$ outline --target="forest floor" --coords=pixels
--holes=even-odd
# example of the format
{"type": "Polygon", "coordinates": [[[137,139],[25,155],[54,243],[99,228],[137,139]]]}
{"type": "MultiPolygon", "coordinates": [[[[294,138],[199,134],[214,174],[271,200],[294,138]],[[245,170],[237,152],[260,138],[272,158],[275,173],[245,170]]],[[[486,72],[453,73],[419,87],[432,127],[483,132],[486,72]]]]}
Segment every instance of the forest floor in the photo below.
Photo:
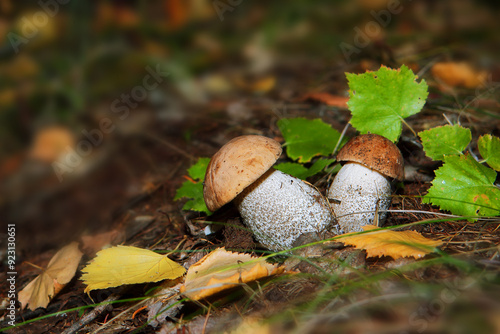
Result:
{"type": "MultiPolygon", "coordinates": [[[[405,126],[398,146],[407,164],[416,171],[396,187],[388,216],[383,226],[410,225],[402,230],[414,230],[429,238],[443,242],[439,253],[430,254],[421,259],[366,258],[366,253],[340,244],[309,247],[312,252],[273,257],[272,261],[288,266],[284,273],[222,292],[199,302],[186,300],[168,312],[166,319],[152,323],[142,301],[151,299],[147,292],[163,283],[128,285],[86,293],[81,270],[104,245],[128,245],[168,253],[170,258],[187,268],[216,248],[261,255],[267,252],[244,227],[236,210],[229,206],[208,217],[202,213],[182,210],[185,200],[173,201],[177,190],[187,178],[187,169],[201,157],[210,157],[223,145],[236,136],[250,134],[264,135],[283,143],[284,139],[277,125],[279,119],[296,117],[319,118],[341,133],[352,116],[346,107],[304,97],[306,93],[326,93],[341,100],[348,96],[345,74],[377,70],[381,64],[398,67],[402,62],[392,59],[386,63],[382,51],[370,59],[370,50],[365,49],[367,56],[351,63],[339,62],[334,65],[307,61],[277,64],[266,76],[247,76],[228,92],[215,93],[202,103],[179,98],[170,87],[166,90],[171,98],[167,113],[160,115],[152,107],[140,106],[123,119],[113,118],[116,128],[107,134],[78,171],[64,174],[64,183],[60,181],[51,164],[35,163],[28,158],[28,150],[13,154],[2,162],[1,176],[9,180],[0,213],[5,222],[16,226],[16,287],[18,292],[35,278],[60,248],[72,241],[78,241],[84,254],[75,276],[50,302],[47,308],[16,310],[15,328],[7,329],[9,333],[131,333],[214,333],[234,330],[238,333],[490,333],[500,332],[500,220],[490,217],[475,221],[440,216],[448,212],[421,202],[440,163],[426,157],[417,137],[405,126]],[[214,222],[221,228],[208,235],[204,231],[214,222]],[[103,306],[96,306],[104,301],[113,301],[103,306]],[[334,262],[322,262],[326,257],[334,262]]],[[[416,132],[453,122],[471,129],[474,149],[478,136],[485,134],[500,135],[499,67],[489,67],[489,83],[476,89],[447,86],[430,74],[430,67],[443,57],[437,56],[406,63],[429,84],[430,94],[422,112],[405,120],[416,132]],[[473,104],[464,103],[465,97],[474,97],[473,104]]],[[[0,289],[5,305],[9,289],[7,260],[3,254],[0,270],[0,289]]],[[[97,129],[104,114],[96,112],[80,120],[87,130],[97,129]]],[[[309,179],[324,195],[332,176],[321,174],[309,179]]],[[[358,133],[351,125],[344,135],[350,139],[358,133]]],[[[415,53],[431,50],[439,46],[420,48],[416,42],[415,53]]],[[[3,329],[9,324],[6,310],[1,323],[3,329]]],[[[2,252],[8,248],[6,238],[2,242],[2,252]]],[[[105,100],[102,104],[106,109],[111,101],[105,100]]],[[[471,55],[466,61],[477,61],[471,55]]]]}

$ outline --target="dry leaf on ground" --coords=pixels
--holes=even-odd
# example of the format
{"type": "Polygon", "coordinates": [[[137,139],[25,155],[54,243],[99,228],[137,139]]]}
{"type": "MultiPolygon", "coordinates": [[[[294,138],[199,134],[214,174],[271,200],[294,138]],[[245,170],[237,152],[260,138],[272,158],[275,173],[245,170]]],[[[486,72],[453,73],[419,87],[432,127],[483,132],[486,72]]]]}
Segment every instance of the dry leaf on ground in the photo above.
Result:
{"type": "Polygon", "coordinates": [[[174,279],[183,275],[186,271],[182,266],[171,260],[168,257],[149,250],[130,246],[116,246],[99,251],[93,261],[82,269],[83,274],[82,279],[87,286],[85,292],[97,289],[103,289],[111,287],[115,287],[127,284],[135,284],[151,282],[157,282],[166,279],[174,279]]]}
{"type": "Polygon", "coordinates": [[[31,148],[28,154],[30,158],[48,163],[51,163],[57,160],[66,154],[68,148],[74,148],[75,144],[75,138],[69,129],[59,126],[53,126],[41,130],[36,134],[31,148]]]}
{"type": "Polygon", "coordinates": [[[306,94],[299,98],[299,101],[303,101],[310,100],[318,101],[325,104],[329,106],[333,106],[341,108],[347,109],[347,103],[349,99],[349,97],[348,97],[333,95],[323,92],[318,92],[316,93],[310,93],[306,94]]]}
{"type": "MultiPolygon", "coordinates": [[[[179,294],[180,283],[172,287],[169,283],[167,286],[161,286],[159,290],[154,290],[155,297],[147,300],[146,302],[148,313],[148,322],[150,326],[155,327],[166,322],[168,318],[175,316],[179,310],[183,305],[183,303],[178,303],[179,299],[181,298],[179,294]]],[[[170,283],[172,281],[166,281],[170,283]]]]}
{"type": "Polygon", "coordinates": [[[209,296],[223,290],[228,289],[240,284],[250,282],[265,277],[282,273],[285,269],[266,262],[264,258],[255,257],[248,254],[238,253],[226,251],[224,248],[218,248],[200,260],[189,268],[186,277],[185,282],[180,291],[193,300],[198,300],[209,296]]]}
{"type": "Polygon", "coordinates": [[[457,86],[469,88],[475,88],[483,85],[486,83],[487,75],[487,71],[479,71],[473,68],[472,66],[465,62],[440,62],[433,65],[431,72],[434,77],[439,80],[450,86],[457,87],[457,86]]]}
{"type": "Polygon", "coordinates": [[[25,287],[18,295],[18,299],[22,306],[22,310],[29,304],[29,309],[34,310],[39,307],[45,308],[51,300],[74,276],[83,253],[78,248],[78,243],[74,242],[60,249],[53,257],[45,270],[25,287]]]}
{"type": "MultiPolygon", "coordinates": [[[[389,256],[395,259],[403,257],[409,257],[420,258],[433,251],[433,248],[442,244],[442,242],[425,238],[420,234],[415,231],[401,231],[381,230],[370,233],[358,234],[350,236],[352,233],[347,234],[343,237],[337,240],[346,244],[354,246],[359,249],[365,249],[367,253],[367,257],[376,257],[389,256]]],[[[375,225],[367,225],[362,228],[366,231],[378,229],[375,225]]]]}

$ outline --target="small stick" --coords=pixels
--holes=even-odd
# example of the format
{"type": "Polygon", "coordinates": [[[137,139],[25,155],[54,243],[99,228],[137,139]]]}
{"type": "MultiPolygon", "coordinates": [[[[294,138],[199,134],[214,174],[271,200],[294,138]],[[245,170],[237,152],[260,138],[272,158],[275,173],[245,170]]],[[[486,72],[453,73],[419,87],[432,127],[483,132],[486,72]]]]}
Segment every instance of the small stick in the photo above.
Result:
{"type": "Polygon", "coordinates": [[[208,320],[210,316],[211,306],[210,304],[207,314],[203,327],[202,334],[205,334],[206,328],[208,321],[208,320]]]}
{"type": "Polygon", "coordinates": [[[114,307],[110,303],[119,299],[121,295],[113,293],[100,305],[94,308],[92,311],[85,315],[64,331],[63,330],[62,334],[72,334],[77,333],[80,329],[94,320],[103,312],[109,311],[114,307]]]}
{"type": "Polygon", "coordinates": [[[335,146],[333,152],[332,150],[332,154],[333,156],[336,152],[345,135],[346,132],[350,125],[350,120],[345,126],[335,146]]]}

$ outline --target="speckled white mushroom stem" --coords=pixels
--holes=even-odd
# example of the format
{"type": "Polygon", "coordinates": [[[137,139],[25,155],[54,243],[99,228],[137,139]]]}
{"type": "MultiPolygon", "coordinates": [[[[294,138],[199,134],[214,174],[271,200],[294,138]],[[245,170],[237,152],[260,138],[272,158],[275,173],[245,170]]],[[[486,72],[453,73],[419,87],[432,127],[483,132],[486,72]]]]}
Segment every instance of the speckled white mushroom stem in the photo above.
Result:
{"type": "Polygon", "coordinates": [[[271,169],[239,195],[236,199],[236,204],[245,224],[251,229],[258,241],[271,250],[279,251],[291,248],[294,241],[301,235],[308,232],[323,232],[332,225],[334,219],[328,202],[315,188],[294,177],[277,170],[271,169]]]}
{"type": "MultiPolygon", "coordinates": [[[[357,163],[348,163],[341,168],[330,187],[328,193],[328,197],[337,201],[331,203],[337,221],[344,233],[363,231],[362,226],[373,223],[375,216],[376,209],[383,211],[387,210],[391,202],[391,186],[388,180],[381,174],[357,163]],[[339,200],[341,203],[334,203],[339,200]]],[[[379,212],[379,222],[382,222],[386,216],[386,212],[379,212]]]]}

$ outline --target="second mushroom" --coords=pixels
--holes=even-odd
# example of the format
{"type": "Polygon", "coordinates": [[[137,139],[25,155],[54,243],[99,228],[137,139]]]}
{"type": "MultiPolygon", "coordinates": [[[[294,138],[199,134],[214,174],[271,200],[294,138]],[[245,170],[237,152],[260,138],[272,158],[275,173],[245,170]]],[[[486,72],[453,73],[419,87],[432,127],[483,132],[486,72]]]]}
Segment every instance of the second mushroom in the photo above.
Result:
{"type": "Polygon", "coordinates": [[[391,180],[402,180],[404,176],[404,160],[397,146],[385,137],[374,134],[365,134],[353,138],[344,145],[337,155],[337,161],[345,163],[336,176],[328,191],[328,196],[332,201],[332,206],[338,223],[343,233],[363,231],[362,226],[373,223],[377,211],[379,222],[384,220],[391,201],[391,180]]]}
{"type": "Polygon", "coordinates": [[[223,146],[212,158],[207,169],[204,186],[204,199],[209,210],[216,211],[224,205],[234,200],[244,222],[252,231],[259,242],[271,250],[278,251],[289,249],[300,235],[310,232],[321,232],[331,227],[334,220],[329,204],[316,188],[294,177],[272,168],[282,151],[280,144],[274,140],[263,136],[249,135],[235,138],[223,146]]]}

